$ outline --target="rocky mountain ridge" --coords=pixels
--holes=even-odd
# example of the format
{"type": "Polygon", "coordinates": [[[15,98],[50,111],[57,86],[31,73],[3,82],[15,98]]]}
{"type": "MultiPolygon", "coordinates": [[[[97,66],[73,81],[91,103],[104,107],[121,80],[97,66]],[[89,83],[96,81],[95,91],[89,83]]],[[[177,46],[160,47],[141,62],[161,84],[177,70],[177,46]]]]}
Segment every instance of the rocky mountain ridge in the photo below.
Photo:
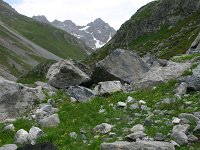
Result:
{"type": "Polygon", "coordinates": [[[75,23],[70,20],[66,20],[62,22],[58,20],[54,20],[53,22],[49,22],[45,16],[33,16],[33,20],[34,19],[41,22],[50,24],[71,34],[85,42],[89,47],[95,50],[102,47],[103,46],[114,36],[116,32],[114,28],[112,28],[109,24],[105,23],[102,19],[99,18],[90,23],[86,24],[88,25],[82,26],[76,25],[75,23]]]}
{"type": "Polygon", "coordinates": [[[125,22],[117,32],[110,42],[108,43],[100,50],[92,55],[90,58],[93,63],[96,59],[100,60],[106,57],[110,53],[117,48],[123,48],[136,51],[142,56],[148,53],[151,53],[161,58],[168,59],[178,54],[184,54],[188,49],[200,30],[199,22],[200,22],[199,12],[200,12],[200,0],[193,0],[189,1],[185,0],[160,0],[158,1],[153,1],[144,6],[137,11],[129,20],[125,22]]]}

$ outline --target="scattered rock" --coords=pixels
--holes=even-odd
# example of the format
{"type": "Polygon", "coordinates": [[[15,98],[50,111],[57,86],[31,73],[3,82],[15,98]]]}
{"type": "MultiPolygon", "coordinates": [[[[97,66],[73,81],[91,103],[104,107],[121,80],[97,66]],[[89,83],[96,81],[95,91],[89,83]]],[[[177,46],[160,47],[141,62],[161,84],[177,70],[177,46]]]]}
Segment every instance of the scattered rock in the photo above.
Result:
{"type": "Polygon", "coordinates": [[[183,82],[175,89],[175,93],[182,96],[183,95],[185,95],[187,91],[187,84],[183,82]]]}
{"type": "Polygon", "coordinates": [[[19,129],[21,130],[18,130],[15,136],[14,141],[16,144],[23,144],[28,142],[28,132],[23,129],[19,129]]]}
{"type": "Polygon", "coordinates": [[[76,132],[71,132],[69,135],[71,138],[76,139],[78,135],[77,134],[76,132]]]}
{"type": "Polygon", "coordinates": [[[127,103],[122,102],[118,102],[117,105],[117,107],[123,107],[123,108],[127,106],[127,103]]]}
{"type": "Polygon", "coordinates": [[[36,127],[33,126],[29,131],[28,136],[28,140],[32,143],[30,144],[35,145],[35,143],[37,139],[37,138],[41,137],[44,133],[40,128],[36,127]]]}
{"type": "Polygon", "coordinates": [[[52,107],[56,107],[56,103],[54,99],[52,98],[50,99],[48,99],[47,104],[51,105],[52,107]]]}
{"type": "Polygon", "coordinates": [[[179,115],[179,118],[182,119],[187,119],[187,120],[191,122],[189,123],[195,123],[196,122],[197,123],[200,119],[196,117],[192,114],[183,113],[179,115]]]}
{"type": "MultiPolygon", "coordinates": [[[[151,68],[147,73],[142,76],[140,80],[133,85],[134,89],[142,89],[151,88],[161,83],[164,83],[170,80],[175,79],[179,77],[183,74],[185,70],[189,69],[191,66],[191,64],[187,63],[182,63],[168,62],[167,66],[163,67],[158,67],[156,66],[151,68]]],[[[183,80],[182,82],[184,82],[183,80]]]]}
{"type": "Polygon", "coordinates": [[[39,109],[48,113],[48,116],[50,113],[50,115],[58,112],[59,111],[58,108],[55,108],[51,106],[53,105],[45,104],[40,104],[40,108],[39,109]]]}
{"type": "Polygon", "coordinates": [[[145,101],[141,100],[140,99],[139,104],[143,105],[141,104],[145,105],[147,103],[145,101]]]}
{"type": "Polygon", "coordinates": [[[195,111],[194,116],[200,119],[200,112],[196,112],[195,111]]]}
{"type": "Polygon", "coordinates": [[[141,110],[144,111],[149,111],[151,109],[145,105],[141,105],[141,110]]]}
{"type": "Polygon", "coordinates": [[[129,93],[133,92],[133,88],[130,84],[124,83],[123,88],[123,92],[125,93],[129,93]]]}
{"type": "Polygon", "coordinates": [[[155,141],[164,141],[165,140],[165,136],[161,133],[156,133],[155,137],[154,138],[155,141]]]}
{"type": "Polygon", "coordinates": [[[173,118],[172,123],[177,124],[179,124],[181,120],[182,119],[177,118],[173,118]]]}
{"type": "Polygon", "coordinates": [[[138,149],[145,150],[175,150],[174,145],[168,142],[151,141],[145,141],[129,142],[117,142],[119,141],[112,143],[105,143],[101,144],[101,150],[140,150],[138,149]]]}
{"type": "Polygon", "coordinates": [[[76,99],[78,102],[82,103],[90,101],[91,99],[95,97],[95,93],[91,90],[87,88],[80,86],[70,86],[67,90],[68,94],[72,97],[76,99]]]}
{"type": "Polygon", "coordinates": [[[119,49],[117,49],[114,51],[104,59],[96,64],[95,70],[94,73],[93,78],[95,82],[108,81],[119,80],[119,81],[127,83],[132,84],[136,81],[149,70],[149,68],[147,64],[143,62],[139,55],[135,53],[131,52],[127,50],[119,49]]]}
{"type": "Polygon", "coordinates": [[[185,133],[181,132],[173,132],[171,136],[172,139],[180,145],[184,145],[188,144],[188,138],[185,133]]]}
{"type": "Polygon", "coordinates": [[[110,132],[113,126],[114,125],[106,124],[108,123],[103,123],[101,124],[96,126],[93,130],[96,134],[97,133],[106,134],[110,132]]]}
{"type": "Polygon", "coordinates": [[[49,81],[48,80],[48,84],[56,88],[63,89],[67,88],[69,86],[73,86],[83,84],[89,81],[90,81],[90,71],[88,67],[78,62],[71,60],[61,60],[61,61],[52,65],[51,66],[49,69],[47,74],[46,77],[49,81]]]}
{"type": "Polygon", "coordinates": [[[70,101],[73,103],[77,102],[77,101],[74,97],[70,97],[70,101]]]}
{"type": "Polygon", "coordinates": [[[132,110],[134,110],[139,109],[139,105],[136,103],[131,105],[128,107],[132,110]]]}
{"type": "Polygon", "coordinates": [[[58,118],[58,114],[53,114],[53,115],[46,117],[40,120],[39,123],[42,127],[57,127],[59,125],[60,121],[59,116],[58,118]]]}
{"type": "Polygon", "coordinates": [[[194,134],[199,136],[200,134],[200,124],[199,124],[195,127],[194,132],[194,134]]]}
{"type": "Polygon", "coordinates": [[[199,91],[200,89],[200,77],[199,77],[192,75],[191,76],[187,76],[179,78],[178,81],[179,82],[185,82],[187,84],[187,88],[188,90],[199,91]]]}
{"type": "Polygon", "coordinates": [[[200,63],[196,68],[192,70],[194,76],[199,77],[200,77],[200,63]]]}
{"type": "Polygon", "coordinates": [[[8,131],[6,130],[13,131],[14,133],[15,129],[15,126],[12,124],[8,124],[10,125],[5,126],[3,130],[8,131]]]}
{"type": "Polygon", "coordinates": [[[106,82],[102,82],[98,83],[98,85],[94,88],[94,92],[96,95],[100,95],[111,94],[113,93],[122,91],[122,85],[120,81],[108,81],[106,82]]]}
{"type": "Polygon", "coordinates": [[[0,146],[0,150],[17,150],[18,146],[15,144],[9,144],[5,145],[1,147],[0,146]]]}
{"type": "Polygon", "coordinates": [[[129,130],[134,133],[140,131],[144,132],[145,130],[144,126],[140,124],[138,124],[134,126],[129,130]]]}
{"type": "Polygon", "coordinates": [[[186,132],[187,134],[190,128],[190,125],[188,124],[184,124],[182,125],[178,125],[174,126],[172,132],[182,132],[186,134],[186,132]]]}
{"type": "Polygon", "coordinates": [[[36,86],[39,86],[44,90],[56,92],[57,90],[57,89],[53,87],[46,83],[39,81],[38,81],[34,83],[36,86]]]}
{"type": "Polygon", "coordinates": [[[25,86],[21,84],[6,80],[4,78],[0,77],[0,85],[1,89],[0,94],[0,121],[2,121],[8,118],[13,118],[18,117],[32,108],[34,103],[36,103],[39,99],[39,101],[43,101],[45,99],[45,95],[42,91],[40,87],[34,88],[30,88],[25,86]]]}
{"type": "Polygon", "coordinates": [[[133,103],[137,101],[133,98],[134,97],[129,96],[128,97],[126,100],[126,103],[133,103]]]}
{"type": "Polygon", "coordinates": [[[138,139],[142,139],[147,136],[143,131],[139,131],[135,132],[126,136],[126,140],[130,142],[134,142],[138,139]]]}
{"type": "Polygon", "coordinates": [[[188,141],[193,142],[197,142],[198,140],[199,139],[195,136],[190,134],[191,135],[186,136],[188,137],[188,141]]]}
{"type": "Polygon", "coordinates": [[[58,148],[54,145],[52,143],[46,142],[47,143],[42,143],[34,145],[26,145],[23,147],[18,148],[17,150],[58,150],[58,148]]]}

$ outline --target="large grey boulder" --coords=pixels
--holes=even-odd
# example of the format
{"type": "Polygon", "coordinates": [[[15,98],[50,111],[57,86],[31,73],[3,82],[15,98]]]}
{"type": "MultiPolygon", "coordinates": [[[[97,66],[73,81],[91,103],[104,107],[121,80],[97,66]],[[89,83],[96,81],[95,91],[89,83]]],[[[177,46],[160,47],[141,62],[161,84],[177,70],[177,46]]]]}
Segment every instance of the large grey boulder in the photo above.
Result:
{"type": "Polygon", "coordinates": [[[152,141],[138,141],[136,142],[131,142],[133,143],[127,142],[119,142],[109,143],[105,143],[101,144],[101,150],[175,150],[174,146],[172,146],[174,145],[168,142],[152,141]]]}
{"type": "Polygon", "coordinates": [[[134,133],[140,131],[144,132],[145,130],[144,126],[140,124],[138,124],[134,126],[129,130],[134,133]]]}
{"type": "Polygon", "coordinates": [[[54,114],[52,115],[51,115],[40,120],[39,123],[42,127],[57,127],[59,125],[60,121],[58,114],[54,114]]]}
{"type": "Polygon", "coordinates": [[[96,95],[113,94],[111,93],[119,92],[123,90],[123,87],[120,81],[105,81],[107,82],[102,82],[98,83],[98,85],[93,89],[95,90],[93,90],[96,95]]]}
{"type": "Polygon", "coordinates": [[[35,103],[36,102],[39,100],[39,101],[43,101],[45,99],[45,95],[42,91],[41,87],[34,88],[30,88],[25,86],[21,84],[10,81],[7,80],[1,77],[0,78],[0,121],[4,120],[8,118],[14,118],[19,116],[31,109],[35,103]]]}
{"type": "Polygon", "coordinates": [[[17,150],[18,146],[15,144],[9,144],[5,145],[1,147],[0,146],[0,150],[17,150]]]}
{"type": "Polygon", "coordinates": [[[200,63],[196,68],[192,70],[194,76],[199,77],[200,77],[200,63]]]}
{"type": "Polygon", "coordinates": [[[89,81],[90,81],[90,71],[88,67],[78,62],[71,60],[63,60],[59,62],[52,65],[51,66],[48,71],[46,77],[48,80],[48,84],[56,88],[63,89],[64,89],[69,86],[71,86],[83,84],[89,81]]]}
{"type": "Polygon", "coordinates": [[[197,37],[194,42],[193,42],[191,46],[187,52],[189,54],[191,54],[200,53],[200,32],[197,37]]]}
{"type": "Polygon", "coordinates": [[[37,139],[43,135],[44,133],[40,128],[33,126],[29,131],[28,135],[28,139],[31,144],[34,145],[35,144],[37,139]]]}
{"type": "Polygon", "coordinates": [[[23,144],[28,142],[28,132],[23,129],[19,129],[21,130],[18,130],[15,136],[14,141],[16,144],[23,144]]]}
{"type": "Polygon", "coordinates": [[[19,148],[16,150],[58,150],[58,148],[53,144],[49,142],[44,142],[46,143],[41,143],[34,145],[29,144],[19,148]]]}
{"type": "Polygon", "coordinates": [[[180,145],[184,145],[188,144],[188,138],[186,134],[180,131],[176,131],[178,132],[173,132],[171,136],[172,139],[180,145]]]}
{"type": "Polygon", "coordinates": [[[190,125],[188,124],[184,124],[182,125],[178,125],[174,126],[172,132],[182,132],[186,134],[187,134],[190,128],[190,125]]]}
{"type": "Polygon", "coordinates": [[[78,102],[83,103],[83,102],[87,102],[93,98],[95,97],[95,93],[91,90],[87,88],[80,86],[70,86],[67,90],[67,91],[70,96],[71,97],[75,98],[78,102]]]}
{"type": "Polygon", "coordinates": [[[199,118],[192,114],[182,113],[180,114],[179,115],[180,120],[181,119],[185,119],[189,121],[191,124],[194,123],[198,123],[200,120],[199,118]]]}
{"type": "Polygon", "coordinates": [[[195,127],[194,132],[194,134],[199,136],[200,134],[200,124],[199,124],[195,127]]]}
{"type": "Polygon", "coordinates": [[[187,92],[187,84],[183,82],[178,86],[177,86],[175,90],[174,91],[176,94],[181,95],[181,96],[186,94],[187,92]]]}
{"type": "Polygon", "coordinates": [[[103,81],[110,81],[117,80],[131,84],[138,80],[141,76],[149,70],[149,68],[147,64],[142,61],[138,54],[125,50],[121,49],[117,49],[109,55],[104,59],[97,63],[96,66],[93,76],[94,81],[97,83],[103,81]]]}
{"type": "Polygon", "coordinates": [[[157,85],[161,83],[164,83],[170,80],[175,79],[181,76],[185,71],[191,67],[191,64],[189,63],[182,63],[168,62],[168,63],[165,67],[157,66],[151,68],[147,73],[142,76],[140,80],[133,85],[135,89],[141,89],[150,88],[157,85]]]}
{"type": "Polygon", "coordinates": [[[178,82],[185,82],[187,84],[187,88],[188,90],[199,91],[200,89],[200,77],[192,75],[188,76],[182,77],[178,79],[178,82]]]}

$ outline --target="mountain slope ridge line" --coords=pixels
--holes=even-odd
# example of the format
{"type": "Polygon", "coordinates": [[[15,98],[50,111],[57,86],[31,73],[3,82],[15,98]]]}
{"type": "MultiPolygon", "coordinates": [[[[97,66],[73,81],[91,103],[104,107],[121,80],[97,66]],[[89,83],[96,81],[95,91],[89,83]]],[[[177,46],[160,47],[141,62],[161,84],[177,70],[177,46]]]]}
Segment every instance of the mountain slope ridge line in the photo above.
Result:
{"type": "Polygon", "coordinates": [[[45,49],[36,44],[24,37],[18,33],[13,29],[12,29],[6,25],[1,21],[0,22],[0,26],[1,26],[8,31],[20,39],[24,42],[31,46],[34,50],[36,50],[35,52],[39,54],[48,59],[52,59],[58,61],[63,59],[49,52],[45,49]]]}

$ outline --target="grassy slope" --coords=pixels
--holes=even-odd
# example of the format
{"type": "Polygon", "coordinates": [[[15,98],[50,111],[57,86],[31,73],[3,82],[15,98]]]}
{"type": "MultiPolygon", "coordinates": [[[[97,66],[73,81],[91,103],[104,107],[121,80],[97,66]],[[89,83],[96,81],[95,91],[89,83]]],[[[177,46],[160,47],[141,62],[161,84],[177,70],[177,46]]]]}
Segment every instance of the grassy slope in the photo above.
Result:
{"type": "MultiPolygon", "coordinates": [[[[1,1],[0,2],[0,20],[21,34],[28,39],[51,52],[62,58],[70,58],[80,60],[86,57],[87,55],[85,49],[87,49],[87,47],[76,38],[65,32],[54,27],[50,25],[40,23],[32,19],[22,15],[18,14],[15,12],[13,12],[11,8],[5,8],[1,1]]],[[[8,58],[12,59],[21,65],[24,70],[28,70],[33,67],[26,62],[26,58],[23,58],[15,53],[12,52],[6,48],[1,45],[0,48],[0,54],[1,52],[0,61],[1,65],[5,66],[12,74],[19,76],[21,72],[8,63],[8,58]]],[[[3,39],[10,40],[12,41],[13,45],[27,52],[31,51],[29,48],[18,39],[14,36],[6,31],[2,28],[0,28],[0,37],[3,37],[3,39]]],[[[38,62],[42,62],[45,61],[44,59],[39,56],[33,55],[28,55],[32,58],[38,62]]]]}
{"type": "Polygon", "coordinates": [[[7,24],[14,29],[30,40],[53,53],[62,58],[68,58],[81,59],[85,57],[86,55],[84,48],[79,45],[78,40],[74,37],[63,31],[46,24],[40,23],[30,18],[17,14],[13,16],[0,16],[2,21],[7,24]]]}
{"type": "MultiPolygon", "coordinates": [[[[147,53],[153,53],[157,55],[157,56],[161,58],[168,59],[178,54],[182,54],[186,52],[196,37],[200,30],[199,24],[200,22],[200,10],[195,13],[194,13],[190,16],[185,18],[185,19],[178,21],[174,27],[170,29],[169,30],[169,26],[165,25],[161,27],[161,28],[158,32],[149,34],[145,34],[138,37],[128,44],[126,45],[126,49],[137,51],[141,56],[147,53]]],[[[86,59],[85,60],[86,63],[91,64],[103,59],[110,53],[117,48],[124,48],[124,46],[119,44],[122,41],[115,41],[115,39],[114,39],[97,52],[93,54],[86,59]]],[[[148,18],[149,14],[154,7],[155,2],[149,4],[143,8],[134,15],[133,15],[131,19],[124,24],[119,30],[118,32],[123,33],[127,31],[132,32],[127,29],[126,30],[125,26],[132,25],[131,21],[139,22],[146,18],[148,18]]],[[[126,38],[124,37],[120,37],[124,40],[126,38]]]]}

